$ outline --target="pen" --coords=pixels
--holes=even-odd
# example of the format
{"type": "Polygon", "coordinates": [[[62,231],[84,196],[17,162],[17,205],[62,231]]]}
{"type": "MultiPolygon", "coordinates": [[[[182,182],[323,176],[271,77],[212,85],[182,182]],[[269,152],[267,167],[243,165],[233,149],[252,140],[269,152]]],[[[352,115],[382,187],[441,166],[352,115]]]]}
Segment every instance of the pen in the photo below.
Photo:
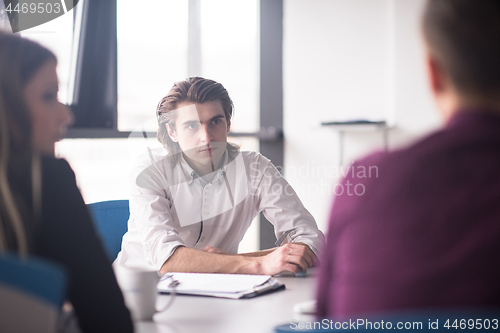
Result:
{"type": "Polygon", "coordinates": [[[172,281],[168,286],[169,288],[173,288],[177,287],[180,283],[178,280],[174,279],[174,274],[166,274],[159,280],[161,281],[168,280],[166,279],[171,279],[172,281]]]}

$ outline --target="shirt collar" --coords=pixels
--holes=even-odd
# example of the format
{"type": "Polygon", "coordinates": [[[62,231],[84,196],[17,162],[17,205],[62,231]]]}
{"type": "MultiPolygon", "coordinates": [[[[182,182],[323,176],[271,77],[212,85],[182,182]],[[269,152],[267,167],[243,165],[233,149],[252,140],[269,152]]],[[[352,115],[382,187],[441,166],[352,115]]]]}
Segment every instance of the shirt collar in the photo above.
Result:
{"type": "Polygon", "coordinates": [[[489,125],[497,126],[500,122],[500,111],[484,108],[464,108],[456,111],[452,116],[448,122],[446,127],[467,127],[484,125],[488,126],[489,125]]]}
{"type": "MultiPolygon", "coordinates": [[[[181,153],[181,166],[186,176],[187,182],[190,186],[196,178],[199,178],[202,183],[206,183],[187,162],[184,157],[184,153],[181,153]]],[[[221,182],[221,177],[227,172],[228,164],[228,154],[227,147],[222,158],[223,162],[223,167],[216,170],[216,174],[214,178],[211,183],[215,183],[217,181],[221,182]]]]}

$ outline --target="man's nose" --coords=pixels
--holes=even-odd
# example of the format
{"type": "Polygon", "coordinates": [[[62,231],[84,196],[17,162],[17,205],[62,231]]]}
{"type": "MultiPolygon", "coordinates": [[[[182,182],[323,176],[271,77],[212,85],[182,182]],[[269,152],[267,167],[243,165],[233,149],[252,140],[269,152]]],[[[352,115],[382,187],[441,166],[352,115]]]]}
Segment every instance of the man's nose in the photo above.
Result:
{"type": "Polygon", "coordinates": [[[207,125],[203,125],[202,124],[200,133],[202,142],[205,142],[210,143],[212,138],[210,131],[207,125]]]}

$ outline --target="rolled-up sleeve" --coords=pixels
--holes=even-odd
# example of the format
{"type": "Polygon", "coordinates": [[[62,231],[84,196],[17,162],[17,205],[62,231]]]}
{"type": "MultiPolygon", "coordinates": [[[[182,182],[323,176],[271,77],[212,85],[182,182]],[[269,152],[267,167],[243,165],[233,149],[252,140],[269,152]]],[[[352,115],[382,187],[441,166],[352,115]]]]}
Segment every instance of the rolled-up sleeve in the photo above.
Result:
{"type": "MultiPolygon", "coordinates": [[[[142,247],[142,256],[147,263],[155,269],[159,270],[165,262],[174,252],[177,247],[185,245],[177,230],[176,215],[166,178],[162,172],[163,163],[159,162],[153,163],[145,161],[140,161],[137,166],[133,169],[132,174],[130,205],[129,237],[136,248],[142,247]]],[[[128,258],[131,255],[141,256],[141,253],[128,253],[128,258]]],[[[131,258],[131,262],[135,262],[138,258],[131,258]]],[[[124,237],[124,251],[127,245],[124,237]]]]}

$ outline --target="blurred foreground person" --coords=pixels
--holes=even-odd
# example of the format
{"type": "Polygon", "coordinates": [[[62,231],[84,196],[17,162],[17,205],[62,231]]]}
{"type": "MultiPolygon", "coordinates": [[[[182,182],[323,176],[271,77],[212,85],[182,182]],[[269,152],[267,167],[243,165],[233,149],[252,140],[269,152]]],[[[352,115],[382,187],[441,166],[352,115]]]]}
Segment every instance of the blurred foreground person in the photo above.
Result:
{"type": "Polygon", "coordinates": [[[81,328],[85,332],[133,332],[133,327],[131,319],[116,281],[110,263],[95,231],[88,211],[77,187],[74,174],[67,162],[54,157],[54,144],[64,136],[66,126],[73,120],[69,110],[58,101],[58,80],[56,72],[56,57],[48,50],[38,44],[10,33],[0,32],[0,251],[17,253],[21,257],[34,255],[50,260],[61,265],[67,270],[69,277],[68,297],[74,308],[81,328]]]}
{"type": "Polygon", "coordinates": [[[386,154],[374,154],[354,164],[342,184],[361,184],[357,191],[363,195],[342,195],[337,197],[332,207],[326,248],[324,252],[317,293],[319,317],[328,317],[416,309],[440,309],[500,306],[500,181],[500,45],[500,2],[492,0],[428,0],[423,19],[423,26],[429,82],[437,105],[446,120],[446,126],[407,148],[386,154]],[[379,174],[361,178],[359,171],[375,167],[379,174]]]}

